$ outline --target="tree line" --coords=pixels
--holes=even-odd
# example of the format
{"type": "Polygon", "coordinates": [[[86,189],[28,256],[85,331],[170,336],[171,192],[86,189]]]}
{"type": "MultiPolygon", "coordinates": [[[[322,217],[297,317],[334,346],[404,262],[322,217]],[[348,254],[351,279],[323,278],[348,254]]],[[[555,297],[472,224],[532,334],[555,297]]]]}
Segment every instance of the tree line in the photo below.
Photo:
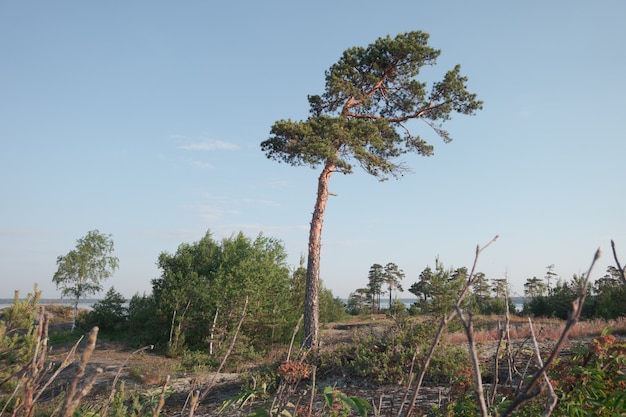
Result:
{"type": "MultiPolygon", "coordinates": [[[[423,314],[439,316],[447,314],[453,309],[460,292],[466,284],[468,277],[468,271],[466,267],[456,268],[447,268],[436,258],[434,269],[428,266],[421,272],[417,281],[410,285],[407,291],[417,297],[417,301],[407,309],[412,315],[423,314]]],[[[349,295],[347,306],[347,312],[354,315],[361,314],[373,314],[381,312],[380,303],[380,295],[389,294],[389,311],[395,313],[406,306],[401,302],[394,302],[392,295],[393,291],[404,292],[400,282],[405,276],[404,272],[394,263],[389,263],[384,267],[379,264],[373,264],[369,270],[367,286],[356,290],[349,295]]],[[[510,295],[509,283],[505,278],[488,280],[483,273],[477,273],[469,295],[464,302],[465,307],[479,314],[496,314],[505,312],[505,298],[510,295]]],[[[509,308],[513,313],[515,307],[510,303],[509,308]]]]}
{"type": "MultiPolygon", "coordinates": [[[[201,240],[191,243],[182,243],[174,253],[162,252],[158,257],[159,277],[153,279],[151,291],[142,295],[136,294],[127,302],[112,286],[103,299],[94,305],[92,310],[78,317],[78,325],[86,329],[96,324],[104,332],[126,333],[137,345],[150,344],[160,346],[171,355],[177,355],[188,349],[218,352],[231,336],[246,299],[248,299],[247,312],[238,339],[247,349],[262,350],[276,343],[287,343],[303,312],[306,275],[303,259],[297,268],[291,268],[286,264],[287,255],[283,245],[279,240],[259,234],[254,240],[241,233],[217,241],[209,230],[201,240]]],[[[101,291],[104,279],[108,278],[118,266],[118,259],[112,256],[113,248],[112,237],[95,230],[78,240],[76,248],[67,255],[58,258],[59,268],[53,279],[65,295],[73,294],[76,305],[79,298],[101,291]],[[115,263],[106,263],[110,259],[115,259],[115,263]]],[[[320,293],[320,319],[324,322],[340,319],[344,314],[344,304],[322,285],[320,293]]]]}
{"type": "MultiPolygon", "coordinates": [[[[585,281],[585,274],[575,275],[569,280],[562,280],[553,270],[552,264],[543,280],[536,277],[529,278],[524,285],[524,292],[528,300],[524,305],[522,314],[529,315],[567,319],[571,304],[577,297],[585,281]],[[550,284],[555,280],[555,286],[550,284]]],[[[604,276],[596,280],[593,285],[586,288],[587,299],[580,316],[585,319],[598,318],[608,320],[626,317],[626,288],[621,281],[620,271],[615,266],[609,266],[604,276]]]]}
{"type": "MultiPolygon", "coordinates": [[[[521,311],[517,311],[514,303],[509,303],[509,312],[540,317],[553,317],[567,320],[572,303],[579,295],[585,279],[584,275],[575,275],[569,280],[563,280],[554,271],[554,265],[549,265],[544,279],[534,277],[528,278],[524,285],[524,294],[526,300],[521,311]]],[[[408,292],[417,297],[417,301],[408,308],[408,312],[413,315],[424,314],[438,316],[448,314],[454,306],[454,302],[469,278],[467,267],[455,268],[446,268],[438,258],[433,269],[428,265],[420,274],[417,281],[408,287],[408,292]]],[[[406,306],[401,302],[393,302],[392,291],[402,292],[401,280],[405,277],[404,273],[395,263],[389,263],[385,267],[377,263],[370,267],[367,286],[357,289],[349,295],[346,311],[351,315],[381,313],[380,301],[381,295],[389,294],[388,312],[395,313],[406,306]]],[[[581,315],[583,319],[601,319],[608,320],[626,317],[626,288],[621,281],[620,271],[615,266],[609,266],[604,276],[596,280],[591,286],[587,287],[587,300],[581,315]]],[[[477,272],[469,293],[464,299],[463,307],[477,314],[504,314],[506,307],[506,298],[510,298],[510,288],[507,278],[487,279],[484,273],[477,272]]]]}

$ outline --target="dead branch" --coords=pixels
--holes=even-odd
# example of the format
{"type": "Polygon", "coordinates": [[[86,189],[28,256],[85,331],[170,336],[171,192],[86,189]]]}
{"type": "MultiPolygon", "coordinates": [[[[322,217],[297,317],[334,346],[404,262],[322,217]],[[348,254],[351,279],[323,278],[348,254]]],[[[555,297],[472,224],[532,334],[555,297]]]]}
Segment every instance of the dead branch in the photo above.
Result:
{"type": "Polygon", "coordinates": [[[88,343],[84,350],[75,375],[65,399],[61,412],[61,417],[68,417],[72,416],[80,401],[89,391],[93,383],[93,380],[88,382],[81,391],[77,391],[77,387],[79,382],[84,376],[87,363],[90,359],[96,344],[97,336],[99,328],[94,325],[88,336],[88,343]]]}
{"type": "Polygon", "coordinates": [[[247,295],[245,301],[241,316],[236,329],[231,340],[231,342],[227,351],[219,366],[208,385],[199,397],[197,397],[195,402],[192,401],[189,416],[192,417],[200,402],[204,400],[208,394],[215,384],[217,378],[224,366],[228,358],[231,354],[233,349],[239,332],[246,315],[247,308],[249,300],[247,295]]]}
{"type": "Polygon", "coordinates": [[[621,267],[619,260],[618,260],[616,251],[615,244],[613,240],[611,240],[611,243],[612,251],[616,265],[623,283],[626,284],[626,280],[625,271],[626,267],[624,268],[621,267]]]}
{"type": "Polygon", "coordinates": [[[165,403],[165,394],[170,380],[170,376],[168,374],[163,385],[157,406],[154,411],[153,413],[153,417],[158,417],[165,403]]]}
{"type": "MultiPolygon", "coordinates": [[[[154,349],[154,345],[148,345],[143,347],[132,352],[120,366],[114,378],[112,383],[112,387],[107,401],[104,406],[100,414],[103,416],[106,416],[109,408],[113,401],[116,393],[116,387],[120,376],[123,369],[128,363],[131,357],[135,354],[154,349]]],[[[169,382],[169,374],[167,378],[169,382]]]]}
{"type": "Polygon", "coordinates": [[[578,323],[587,294],[587,290],[592,269],[596,262],[601,257],[601,251],[599,248],[595,254],[584,280],[584,284],[580,290],[580,295],[572,304],[572,309],[570,313],[564,329],[560,337],[547,360],[536,375],[531,380],[523,391],[513,401],[501,417],[505,417],[510,415],[521,405],[538,395],[541,391],[541,382],[545,373],[558,356],[564,345],[572,328],[578,323]]]}
{"type": "Polygon", "coordinates": [[[488,415],[487,405],[485,400],[480,369],[480,365],[476,349],[473,333],[472,317],[470,312],[468,321],[464,316],[459,303],[457,303],[456,308],[457,313],[466,333],[468,340],[468,348],[470,357],[472,364],[476,386],[476,395],[479,405],[482,417],[487,417],[488,415]]]}
{"type": "Polygon", "coordinates": [[[496,393],[497,391],[497,387],[499,383],[499,359],[501,347],[504,340],[505,334],[504,328],[498,319],[498,332],[499,336],[497,344],[496,351],[494,355],[494,378],[491,395],[488,399],[489,400],[489,404],[493,404],[495,400],[496,393]]]}
{"type": "MultiPolygon", "coordinates": [[[[558,402],[558,398],[546,373],[544,373],[543,376],[544,382],[548,390],[550,397],[550,401],[546,405],[546,407],[542,415],[543,417],[547,417],[551,415],[558,402]]],[[[531,318],[529,316],[528,319],[529,325],[534,347],[536,358],[537,356],[537,362],[540,368],[544,366],[539,347],[534,331],[531,318]]]]}
{"type": "Polygon", "coordinates": [[[299,329],[305,315],[301,315],[294,329],[290,343],[286,360],[289,361],[296,336],[299,330],[299,329]]]}
{"type": "MultiPolygon", "coordinates": [[[[409,417],[416,401],[427,370],[434,355],[436,348],[440,342],[446,327],[449,322],[456,316],[457,312],[456,307],[447,315],[442,316],[441,322],[428,353],[424,359],[420,370],[409,406],[403,417],[409,417]]],[[[459,306],[469,291],[473,282],[476,278],[476,268],[479,257],[483,250],[485,249],[498,239],[498,234],[485,245],[481,249],[480,245],[477,245],[473,265],[467,280],[466,284],[458,297],[455,305],[459,306]]],[[[402,415],[404,401],[400,406],[398,417],[402,415]]],[[[407,389],[407,394],[411,389],[411,382],[410,380],[407,389]]]]}

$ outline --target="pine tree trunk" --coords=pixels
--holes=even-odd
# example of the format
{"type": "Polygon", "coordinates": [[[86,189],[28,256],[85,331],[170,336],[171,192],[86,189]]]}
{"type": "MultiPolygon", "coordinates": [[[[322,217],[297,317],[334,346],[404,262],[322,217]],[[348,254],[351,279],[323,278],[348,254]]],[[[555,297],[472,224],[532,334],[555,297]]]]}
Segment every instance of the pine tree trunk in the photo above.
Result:
{"type": "Polygon", "coordinates": [[[319,286],[321,243],[321,236],[324,216],[328,195],[328,183],[334,168],[333,164],[327,163],[319,176],[318,183],[317,197],[310,227],[307,268],[306,284],[304,308],[304,322],[303,347],[307,349],[318,345],[319,318],[319,286]]]}

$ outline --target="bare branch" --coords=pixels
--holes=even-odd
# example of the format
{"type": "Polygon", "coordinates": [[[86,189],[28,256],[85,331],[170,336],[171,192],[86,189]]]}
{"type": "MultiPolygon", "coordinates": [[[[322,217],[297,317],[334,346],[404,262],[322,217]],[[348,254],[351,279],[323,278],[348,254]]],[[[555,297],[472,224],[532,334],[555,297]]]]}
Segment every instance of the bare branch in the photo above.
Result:
{"type": "Polygon", "coordinates": [[[199,404],[208,394],[214,385],[216,381],[219,374],[223,368],[234,347],[237,337],[243,322],[245,318],[248,304],[249,300],[247,295],[245,301],[241,316],[234,334],[232,338],[228,349],[223,359],[210,382],[203,392],[192,407],[190,413],[196,409],[199,404]]]}
{"type": "MultiPolygon", "coordinates": [[[[543,373],[543,377],[544,381],[549,393],[550,397],[550,401],[546,404],[546,408],[541,416],[546,417],[551,415],[558,402],[558,398],[547,375],[547,373],[543,373]]],[[[539,347],[534,331],[531,318],[528,316],[528,320],[532,338],[538,365],[542,368],[544,366],[539,347]]]]}
{"type": "MultiPolygon", "coordinates": [[[[441,340],[447,324],[457,315],[457,309],[455,308],[447,315],[442,316],[441,322],[428,353],[424,359],[422,366],[418,375],[413,394],[407,410],[404,414],[404,417],[410,417],[413,407],[416,401],[427,370],[434,355],[436,348],[441,340]]],[[[467,294],[472,284],[476,278],[475,273],[478,259],[483,250],[489,246],[500,237],[497,235],[484,246],[477,245],[475,256],[472,268],[465,286],[459,295],[456,302],[456,306],[460,306],[463,300],[467,294]]],[[[400,405],[398,416],[402,415],[404,403],[400,405]]],[[[408,382],[407,393],[411,388],[411,381],[408,382]]]]}
{"type": "Polygon", "coordinates": [[[626,284],[626,280],[625,271],[626,267],[624,268],[621,267],[619,260],[618,260],[616,251],[615,244],[613,240],[611,240],[611,245],[614,258],[618,270],[623,283],[626,284]]]}
{"type": "Polygon", "coordinates": [[[153,417],[158,417],[164,405],[165,401],[165,394],[170,380],[170,376],[168,374],[162,388],[158,403],[153,413],[153,417]]]}
{"type": "Polygon", "coordinates": [[[485,400],[480,369],[480,365],[477,354],[473,334],[472,318],[470,313],[468,321],[465,318],[459,303],[457,303],[456,308],[457,313],[466,333],[468,340],[468,348],[473,368],[476,385],[476,394],[481,412],[481,416],[486,417],[488,416],[487,404],[485,400]]]}
{"type": "Polygon", "coordinates": [[[301,315],[294,329],[290,343],[288,352],[286,360],[289,361],[296,336],[299,330],[299,329],[305,315],[301,315]]]}
{"type": "Polygon", "coordinates": [[[77,385],[84,375],[87,363],[88,363],[95,348],[96,341],[99,328],[95,325],[91,330],[88,336],[88,343],[84,350],[75,375],[71,383],[69,392],[67,394],[61,413],[61,417],[68,417],[72,416],[74,411],[78,405],[79,402],[89,390],[93,381],[87,384],[83,390],[77,392],[77,385]]]}
{"type": "Polygon", "coordinates": [[[590,278],[591,272],[595,264],[601,255],[601,249],[598,249],[595,254],[587,273],[578,298],[572,304],[572,309],[570,313],[564,329],[560,337],[544,365],[539,371],[531,380],[521,394],[516,397],[501,417],[505,417],[511,415],[519,406],[533,398],[541,392],[540,387],[540,382],[550,366],[555,361],[567,340],[569,333],[574,326],[578,323],[587,294],[587,290],[590,278]]]}

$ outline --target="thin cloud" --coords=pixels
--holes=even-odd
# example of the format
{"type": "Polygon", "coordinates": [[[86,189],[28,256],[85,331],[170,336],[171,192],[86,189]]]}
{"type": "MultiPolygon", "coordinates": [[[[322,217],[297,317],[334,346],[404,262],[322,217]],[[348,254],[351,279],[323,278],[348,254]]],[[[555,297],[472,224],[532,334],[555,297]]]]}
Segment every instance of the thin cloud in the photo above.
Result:
{"type": "Polygon", "coordinates": [[[202,161],[194,160],[192,160],[191,163],[194,167],[201,169],[213,169],[214,167],[214,165],[210,163],[202,161]]]}
{"type": "Polygon", "coordinates": [[[218,140],[206,139],[208,140],[202,140],[195,142],[182,145],[179,146],[179,149],[195,151],[217,151],[221,150],[232,151],[240,149],[237,145],[232,143],[218,140]]]}
{"type": "Polygon", "coordinates": [[[211,205],[195,204],[188,207],[197,214],[199,218],[205,221],[216,221],[220,219],[226,215],[235,215],[240,213],[236,210],[223,208],[217,205],[211,205]]]}

